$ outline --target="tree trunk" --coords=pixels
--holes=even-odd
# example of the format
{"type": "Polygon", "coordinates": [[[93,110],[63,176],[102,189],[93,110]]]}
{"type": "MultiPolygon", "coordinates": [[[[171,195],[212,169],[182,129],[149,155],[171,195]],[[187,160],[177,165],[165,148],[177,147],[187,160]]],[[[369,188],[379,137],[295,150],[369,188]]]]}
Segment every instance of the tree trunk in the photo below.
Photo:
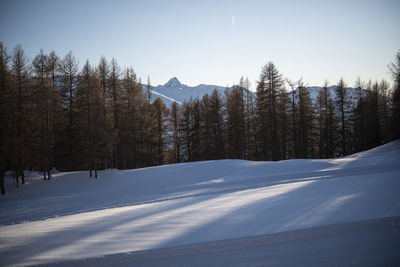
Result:
{"type": "Polygon", "coordinates": [[[24,149],[23,129],[23,118],[22,91],[22,81],[21,74],[19,74],[18,77],[19,100],[19,149],[19,171],[21,174],[21,185],[25,183],[23,168],[24,170],[24,154],[23,147],[24,149]]]}
{"type": "Polygon", "coordinates": [[[97,159],[95,158],[94,162],[94,166],[95,178],[97,179],[98,178],[97,169],[97,159]]]}
{"type": "Polygon", "coordinates": [[[344,100],[342,97],[341,102],[341,113],[342,131],[342,154],[345,155],[346,155],[346,139],[345,128],[345,124],[344,107],[344,100]]]}
{"type": "Polygon", "coordinates": [[[19,186],[19,172],[18,167],[16,171],[15,170],[15,174],[16,188],[20,187],[19,186]]]}
{"type": "Polygon", "coordinates": [[[297,138],[297,134],[295,114],[295,108],[296,110],[295,104],[296,106],[295,99],[295,91],[293,88],[292,95],[292,126],[293,136],[294,152],[294,157],[297,158],[298,158],[298,151],[297,138]]]}
{"type": "Polygon", "coordinates": [[[0,171],[0,185],[1,195],[4,195],[6,193],[5,188],[5,169],[1,168],[0,171]]]}

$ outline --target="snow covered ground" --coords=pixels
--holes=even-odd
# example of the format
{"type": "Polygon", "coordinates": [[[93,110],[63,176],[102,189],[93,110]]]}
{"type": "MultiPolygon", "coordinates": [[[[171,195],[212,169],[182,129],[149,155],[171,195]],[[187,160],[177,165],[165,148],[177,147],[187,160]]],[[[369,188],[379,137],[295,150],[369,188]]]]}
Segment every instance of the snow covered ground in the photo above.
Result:
{"type": "Polygon", "coordinates": [[[305,265],[348,264],[391,264],[400,262],[400,140],[380,147],[343,158],[324,160],[292,160],[276,162],[255,162],[239,160],[227,160],[186,163],[126,171],[110,170],[100,172],[100,179],[88,179],[88,172],[56,173],[52,181],[42,181],[40,176],[30,175],[26,185],[20,190],[8,193],[0,199],[0,257],[2,265],[17,266],[61,262],[95,266],[113,264],[122,266],[134,262],[140,265],[231,265],[292,265],[298,263],[305,265]]]}

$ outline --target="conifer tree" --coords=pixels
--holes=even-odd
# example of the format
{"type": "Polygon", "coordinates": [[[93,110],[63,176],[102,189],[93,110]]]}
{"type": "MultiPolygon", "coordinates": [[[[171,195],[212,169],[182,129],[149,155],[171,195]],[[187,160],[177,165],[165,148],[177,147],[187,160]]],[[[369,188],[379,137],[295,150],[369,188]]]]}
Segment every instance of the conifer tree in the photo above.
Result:
{"type": "Polygon", "coordinates": [[[333,156],[333,151],[332,153],[333,145],[333,119],[334,113],[333,115],[332,97],[330,92],[329,87],[328,81],[325,81],[323,86],[318,93],[317,102],[317,108],[318,112],[317,117],[319,133],[319,143],[318,141],[319,158],[329,158],[333,156]]]}
{"type": "Polygon", "coordinates": [[[312,156],[312,150],[313,142],[312,138],[313,122],[313,109],[309,91],[306,87],[303,82],[299,82],[298,93],[298,129],[299,137],[298,141],[299,145],[299,158],[307,158],[312,156]]]}
{"type": "Polygon", "coordinates": [[[153,102],[152,106],[153,108],[154,124],[153,128],[155,132],[154,137],[155,135],[156,156],[157,160],[156,164],[161,165],[164,163],[164,151],[166,143],[165,140],[165,134],[167,129],[166,124],[166,123],[168,119],[168,110],[166,106],[163,101],[159,98],[158,98],[153,102]]]}
{"type": "Polygon", "coordinates": [[[396,54],[394,62],[392,62],[389,66],[389,68],[392,74],[393,82],[392,107],[391,112],[391,125],[392,139],[396,139],[400,138],[400,126],[399,128],[400,122],[400,49],[396,54]]]}
{"type": "Polygon", "coordinates": [[[297,128],[297,92],[296,88],[297,86],[301,81],[301,79],[296,83],[288,79],[286,79],[286,83],[290,86],[290,91],[288,96],[289,98],[289,106],[288,110],[289,116],[289,120],[290,122],[288,123],[289,127],[288,126],[289,138],[289,150],[288,152],[291,158],[297,158],[299,155],[298,141],[297,128]]]}
{"type": "Polygon", "coordinates": [[[151,166],[155,164],[154,162],[155,154],[154,156],[155,146],[155,140],[156,136],[155,135],[154,127],[155,122],[154,121],[153,110],[151,105],[146,94],[142,102],[141,110],[140,114],[142,115],[142,119],[143,125],[142,123],[141,139],[141,143],[143,146],[142,153],[143,157],[143,166],[151,166]]]}
{"type": "Polygon", "coordinates": [[[244,126],[244,132],[245,130],[244,137],[245,138],[244,143],[245,148],[244,157],[245,159],[249,159],[251,155],[252,148],[252,144],[254,143],[252,136],[253,135],[252,128],[253,113],[252,111],[254,107],[254,103],[253,96],[252,92],[250,92],[250,82],[248,78],[247,78],[245,79],[244,79],[241,86],[243,87],[244,93],[243,98],[244,96],[244,120],[243,118],[244,126]]]}
{"type": "Polygon", "coordinates": [[[147,82],[146,91],[149,104],[151,101],[151,94],[152,96],[151,90],[151,86],[152,88],[150,80],[150,76],[147,77],[147,82]]]}
{"type": "Polygon", "coordinates": [[[17,119],[15,135],[17,147],[16,172],[16,176],[17,188],[18,186],[18,177],[21,176],[21,183],[24,184],[25,183],[24,170],[25,166],[24,143],[24,133],[25,121],[26,115],[24,110],[26,105],[26,89],[29,78],[28,60],[23,49],[21,45],[17,45],[14,49],[11,59],[11,67],[14,90],[16,96],[15,100],[16,104],[16,119],[17,119]]]}
{"type": "Polygon", "coordinates": [[[125,168],[136,168],[138,163],[138,151],[139,129],[141,126],[139,123],[139,115],[140,95],[141,87],[137,80],[136,74],[132,68],[127,68],[124,73],[124,89],[126,94],[124,118],[122,135],[124,140],[124,154],[125,168]]]}
{"type": "Polygon", "coordinates": [[[150,143],[150,135],[149,133],[151,125],[150,120],[151,120],[150,107],[150,103],[148,102],[146,94],[142,90],[141,81],[139,77],[138,87],[139,91],[138,98],[138,115],[137,113],[138,135],[137,139],[138,145],[138,167],[148,166],[148,147],[150,143]]]}
{"type": "Polygon", "coordinates": [[[241,124],[241,128],[242,134],[241,132],[242,138],[242,157],[243,159],[247,157],[247,151],[246,124],[246,111],[245,113],[246,106],[245,101],[246,103],[245,81],[243,77],[243,75],[240,79],[238,88],[241,96],[241,106],[240,104],[241,109],[240,112],[242,117],[241,120],[242,126],[241,124]]]}
{"type": "Polygon", "coordinates": [[[213,156],[211,152],[212,148],[211,150],[212,145],[208,140],[211,135],[211,128],[212,128],[211,124],[210,108],[211,110],[210,103],[210,98],[208,94],[207,94],[202,97],[200,104],[200,120],[201,150],[200,154],[201,154],[200,158],[203,160],[205,159],[212,158],[213,156]]]}
{"type": "Polygon", "coordinates": [[[10,164],[6,163],[11,161],[10,156],[12,149],[10,134],[10,130],[13,120],[10,97],[10,71],[8,66],[9,62],[9,56],[5,47],[4,47],[2,42],[0,42],[0,190],[2,195],[6,194],[5,185],[5,173],[10,164]]]}
{"type": "Polygon", "coordinates": [[[192,134],[191,129],[192,121],[191,102],[184,102],[181,107],[182,119],[180,123],[180,129],[183,140],[182,144],[184,156],[184,160],[189,162],[193,160],[192,155],[192,134]]]}
{"type": "Polygon", "coordinates": [[[282,76],[272,62],[270,62],[264,66],[261,72],[257,88],[257,107],[260,126],[260,130],[259,134],[263,150],[264,155],[263,159],[268,160],[279,160],[281,155],[278,137],[278,105],[277,103],[280,89],[283,85],[283,81],[282,76]]]}
{"type": "Polygon", "coordinates": [[[356,141],[354,145],[356,151],[361,151],[365,149],[365,134],[364,130],[365,124],[365,111],[366,107],[365,98],[365,91],[364,87],[365,87],[364,83],[358,78],[355,83],[357,102],[353,112],[354,116],[354,133],[356,137],[356,141]]]}
{"type": "Polygon", "coordinates": [[[49,79],[48,80],[48,75],[51,70],[50,62],[50,58],[41,49],[39,53],[32,62],[33,72],[34,72],[35,86],[37,93],[38,98],[37,113],[40,123],[40,128],[39,132],[40,140],[40,150],[37,152],[42,160],[41,164],[41,168],[43,172],[43,177],[46,181],[48,173],[48,179],[50,179],[50,156],[51,150],[49,142],[50,130],[50,110],[49,110],[51,94],[51,83],[49,79]]]}
{"type": "Polygon", "coordinates": [[[51,85],[49,95],[49,139],[48,137],[49,153],[48,155],[49,159],[49,163],[48,180],[51,176],[50,168],[54,167],[57,155],[56,150],[56,145],[57,141],[60,137],[60,134],[61,124],[64,124],[63,120],[62,109],[62,96],[56,80],[58,73],[60,60],[55,51],[51,51],[48,57],[48,69],[51,81],[51,85]]]}
{"type": "Polygon", "coordinates": [[[78,68],[78,64],[75,58],[70,51],[63,59],[60,63],[59,67],[61,72],[63,85],[62,92],[64,96],[66,105],[68,109],[68,128],[72,129],[73,121],[73,114],[74,102],[77,86],[78,81],[77,76],[78,68]]]}
{"type": "Polygon", "coordinates": [[[370,148],[375,147],[379,145],[379,141],[381,137],[380,117],[379,110],[379,86],[378,81],[374,82],[372,86],[372,90],[369,95],[368,104],[369,111],[368,114],[368,118],[370,121],[370,127],[369,131],[371,134],[370,144],[370,148]]]}
{"type": "Polygon", "coordinates": [[[244,111],[243,106],[243,98],[239,87],[235,87],[229,91],[226,102],[227,102],[227,139],[227,154],[228,158],[235,158],[240,159],[244,158],[244,146],[243,115],[244,111]]]}
{"type": "Polygon", "coordinates": [[[97,145],[99,138],[99,127],[98,127],[102,112],[101,99],[101,91],[100,82],[96,75],[96,73],[87,60],[79,76],[79,87],[77,97],[78,95],[77,103],[79,106],[81,125],[82,134],[84,142],[82,147],[86,147],[86,156],[87,168],[89,171],[89,177],[93,176],[92,171],[96,179],[98,177],[97,170],[98,166],[97,161],[97,145]]]}
{"type": "Polygon", "coordinates": [[[287,144],[288,136],[288,129],[289,119],[288,112],[290,104],[289,97],[289,96],[285,88],[282,86],[279,92],[278,105],[278,135],[280,151],[280,159],[284,160],[288,158],[287,144]]]}
{"type": "Polygon", "coordinates": [[[181,160],[181,139],[180,135],[179,126],[181,119],[181,115],[180,111],[179,106],[176,102],[173,102],[171,106],[170,114],[169,118],[170,124],[170,130],[172,133],[173,146],[174,156],[174,163],[179,163],[181,160]]]}
{"type": "Polygon", "coordinates": [[[383,78],[379,84],[378,95],[379,95],[378,102],[378,106],[380,130],[380,132],[381,130],[379,143],[382,144],[386,143],[390,141],[390,127],[389,112],[388,108],[389,104],[388,93],[390,86],[388,82],[384,79],[383,78]]]}
{"type": "Polygon", "coordinates": [[[117,63],[115,59],[111,60],[108,82],[110,89],[112,112],[113,116],[112,125],[112,147],[113,145],[112,152],[112,164],[113,168],[120,168],[120,127],[119,123],[120,101],[121,94],[119,78],[120,76],[120,68],[117,63]]]}
{"type": "Polygon", "coordinates": [[[109,105],[109,90],[108,86],[109,66],[105,57],[101,55],[97,70],[98,77],[100,84],[101,88],[102,102],[102,119],[99,127],[101,128],[101,134],[99,137],[99,142],[101,143],[102,153],[102,168],[109,168],[109,163],[111,151],[110,144],[112,143],[110,137],[110,129],[111,129],[109,116],[107,116],[108,109],[109,105]]]}
{"type": "Polygon", "coordinates": [[[365,85],[365,95],[362,103],[364,104],[362,117],[363,115],[365,119],[363,122],[363,126],[362,133],[361,137],[365,146],[363,149],[369,149],[378,145],[380,132],[378,100],[379,96],[378,95],[379,85],[376,81],[374,84],[371,80],[365,85]]]}
{"type": "Polygon", "coordinates": [[[197,99],[192,100],[194,101],[190,101],[191,107],[191,123],[190,127],[191,141],[191,146],[192,160],[197,161],[202,160],[202,153],[201,132],[201,108],[200,110],[201,105],[199,100],[197,99]]]}
{"type": "Polygon", "coordinates": [[[63,150],[67,160],[67,170],[71,171],[73,167],[73,162],[77,155],[79,155],[77,152],[78,146],[78,142],[76,138],[76,126],[74,122],[75,106],[75,100],[78,82],[78,76],[77,78],[78,68],[78,64],[71,51],[60,61],[59,67],[61,76],[62,85],[61,83],[61,91],[66,109],[67,121],[66,127],[63,136],[63,150]]]}
{"type": "Polygon", "coordinates": [[[223,104],[223,100],[216,89],[214,90],[209,98],[209,105],[207,111],[208,117],[210,121],[210,129],[211,135],[207,138],[211,145],[211,150],[212,158],[218,159],[222,159],[225,155],[224,130],[224,117],[223,104]]]}
{"type": "Polygon", "coordinates": [[[341,131],[340,137],[341,143],[341,155],[346,155],[347,153],[347,133],[346,135],[347,127],[347,120],[346,116],[348,111],[348,91],[347,87],[342,78],[341,78],[337,85],[335,90],[336,96],[336,104],[340,115],[340,119],[341,125],[340,123],[341,131]]]}

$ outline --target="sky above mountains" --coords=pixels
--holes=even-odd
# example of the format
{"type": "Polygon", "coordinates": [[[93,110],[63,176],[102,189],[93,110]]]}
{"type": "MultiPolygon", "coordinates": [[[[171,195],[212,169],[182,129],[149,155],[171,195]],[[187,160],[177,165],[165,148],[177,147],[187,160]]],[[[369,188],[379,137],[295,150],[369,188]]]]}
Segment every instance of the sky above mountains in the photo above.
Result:
{"type": "Polygon", "coordinates": [[[393,0],[311,1],[172,1],[153,0],[145,1],[94,1],[2,0],[0,11],[0,39],[10,50],[19,42],[32,59],[42,47],[47,53],[54,49],[61,58],[71,49],[82,66],[86,59],[96,65],[101,54],[110,59],[114,57],[122,68],[132,66],[145,83],[149,74],[153,85],[164,84],[173,76],[179,77],[180,81],[191,86],[203,83],[225,86],[237,83],[241,75],[249,77],[253,90],[262,66],[272,60],[284,75],[293,80],[303,77],[304,81],[310,85],[321,85],[326,78],[334,85],[342,76],[351,87],[356,78],[378,80],[391,78],[387,67],[400,47],[400,35],[398,31],[400,24],[400,1],[393,0]]]}

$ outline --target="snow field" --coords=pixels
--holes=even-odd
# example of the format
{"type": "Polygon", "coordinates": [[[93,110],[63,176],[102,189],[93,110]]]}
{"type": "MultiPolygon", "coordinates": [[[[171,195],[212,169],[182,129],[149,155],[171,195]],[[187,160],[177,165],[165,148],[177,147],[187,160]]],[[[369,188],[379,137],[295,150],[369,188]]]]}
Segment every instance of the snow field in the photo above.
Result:
{"type": "Polygon", "coordinates": [[[400,142],[396,141],[378,148],[339,159],[319,160],[292,160],[277,162],[256,162],[237,160],[228,160],[187,163],[124,171],[113,170],[101,171],[99,180],[89,179],[87,172],[57,173],[51,181],[42,181],[39,176],[31,175],[26,186],[18,191],[10,192],[0,199],[0,256],[6,265],[21,266],[95,257],[120,253],[144,251],[232,239],[253,237],[324,226],[357,222],[400,216],[400,166],[400,142]]]}

